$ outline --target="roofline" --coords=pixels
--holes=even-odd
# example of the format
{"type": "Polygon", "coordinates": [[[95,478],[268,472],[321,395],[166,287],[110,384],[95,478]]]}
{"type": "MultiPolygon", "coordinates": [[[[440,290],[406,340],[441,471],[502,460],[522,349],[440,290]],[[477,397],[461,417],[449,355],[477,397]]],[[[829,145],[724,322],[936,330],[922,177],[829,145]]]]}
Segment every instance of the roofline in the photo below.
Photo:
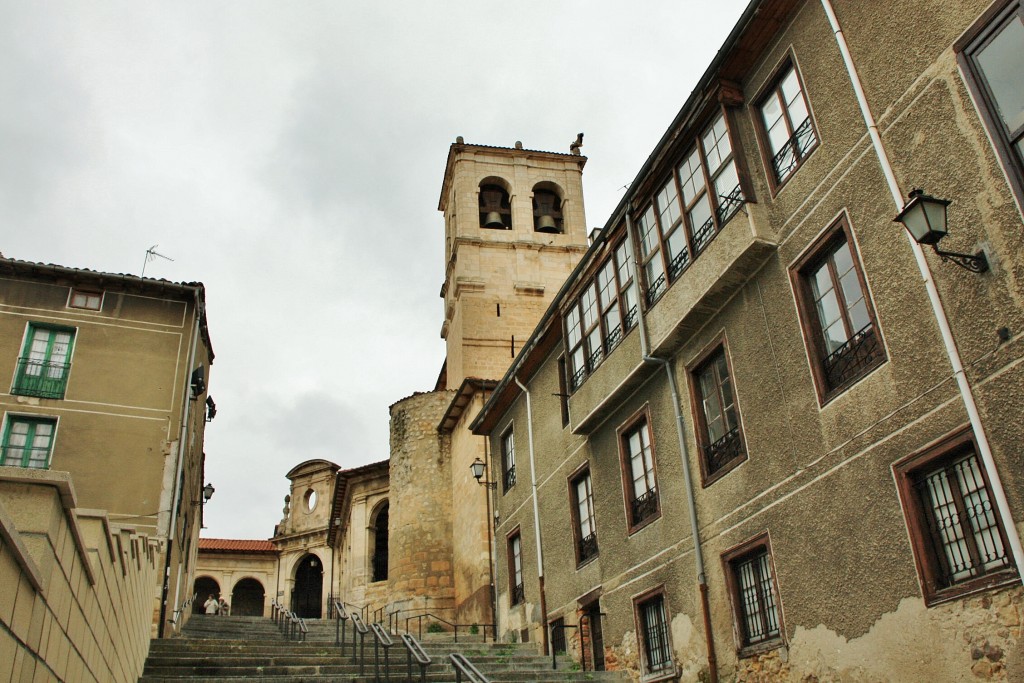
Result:
{"type": "Polygon", "coordinates": [[[331,469],[334,471],[341,469],[339,465],[330,461],[323,459],[311,459],[300,463],[293,467],[285,476],[289,479],[302,468],[316,463],[320,463],[329,466],[323,469],[331,469]]]}
{"type": "Polygon", "coordinates": [[[442,433],[451,431],[463,413],[466,406],[473,395],[479,391],[486,391],[493,390],[498,384],[498,380],[485,379],[472,377],[466,377],[456,391],[437,427],[437,431],[442,433]]]}

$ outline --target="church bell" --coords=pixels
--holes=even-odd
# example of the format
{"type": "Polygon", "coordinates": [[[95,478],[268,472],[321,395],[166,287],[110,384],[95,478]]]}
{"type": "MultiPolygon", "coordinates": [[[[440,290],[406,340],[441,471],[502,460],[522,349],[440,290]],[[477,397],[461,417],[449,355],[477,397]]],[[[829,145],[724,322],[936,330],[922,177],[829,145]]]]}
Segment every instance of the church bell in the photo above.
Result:
{"type": "Polygon", "coordinates": [[[486,214],[484,225],[487,228],[504,228],[505,226],[500,213],[496,211],[491,211],[486,214]]]}
{"type": "Polygon", "coordinates": [[[538,217],[537,230],[538,232],[553,233],[558,233],[559,231],[557,225],[553,216],[549,214],[545,214],[538,217]]]}

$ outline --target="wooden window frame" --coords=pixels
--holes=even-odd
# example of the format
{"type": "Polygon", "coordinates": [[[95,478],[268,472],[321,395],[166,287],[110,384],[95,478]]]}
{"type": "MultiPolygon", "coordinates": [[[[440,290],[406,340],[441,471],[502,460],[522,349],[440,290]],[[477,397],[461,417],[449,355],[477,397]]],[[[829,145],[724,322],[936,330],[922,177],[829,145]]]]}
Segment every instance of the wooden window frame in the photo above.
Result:
{"type": "MultiPolygon", "coordinates": [[[[859,253],[848,218],[844,212],[805,250],[803,255],[790,267],[790,276],[809,360],[820,407],[825,405],[886,363],[888,359],[884,341],[859,253]],[[842,241],[849,246],[852,261],[864,299],[873,334],[876,339],[874,358],[859,371],[833,386],[829,386],[824,367],[825,360],[831,355],[824,346],[823,331],[809,283],[809,275],[832,257],[842,241]]],[[[830,275],[837,292],[845,325],[849,335],[848,344],[860,330],[853,330],[849,320],[849,310],[842,291],[836,281],[834,270],[830,266],[830,275]]]]}
{"type": "Polygon", "coordinates": [[[625,514],[629,536],[635,533],[662,517],[660,501],[660,488],[658,484],[656,446],[650,415],[649,406],[645,405],[621,425],[616,432],[620,458],[620,468],[622,477],[625,514]],[[628,445],[628,436],[640,429],[646,429],[650,445],[651,467],[649,473],[654,482],[653,488],[649,487],[647,493],[654,492],[654,510],[643,519],[635,521],[633,509],[635,499],[631,463],[631,456],[628,445]]]}
{"type": "Polygon", "coordinates": [[[657,244],[647,255],[640,254],[645,283],[642,299],[648,308],[653,306],[706,248],[736,213],[749,194],[737,138],[733,130],[735,126],[729,110],[724,104],[707,113],[682,154],[677,157],[667,175],[658,182],[652,195],[636,214],[634,222],[639,226],[650,213],[657,244]],[[720,119],[724,124],[730,152],[721,162],[713,174],[710,169],[705,139],[720,119]],[[695,152],[698,158],[703,189],[687,204],[683,191],[684,185],[680,168],[695,152]],[[739,196],[732,207],[725,210],[722,199],[716,192],[715,182],[730,164],[735,168],[739,196]],[[690,213],[704,197],[708,198],[710,217],[701,227],[692,225],[690,213]],[[674,189],[675,210],[678,215],[666,226],[664,216],[672,207],[661,205],[666,188],[674,189]],[[669,259],[669,243],[678,230],[682,230],[685,249],[669,259]],[[660,258],[661,275],[652,282],[648,282],[647,266],[654,258],[660,258]],[[710,221],[710,234],[706,238],[698,239],[710,221]],[[663,278],[665,284],[657,284],[663,278]]]}
{"type": "MultiPolygon", "coordinates": [[[[732,609],[734,634],[737,648],[737,657],[742,658],[780,648],[785,642],[785,631],[782,602],[778,586],[778,577],[769,535],[766,531],[731,548],[721,555],[722,565],[732,609]],[[736,571],[737,566],[746,560],[766,555],[771,574],[771,590],[775,608],[778,633],[756,642],[750,643],[746,631],[746,616],[736,571]]],[[[759,597],[759,606],[763,611],[764,605],[759,597]]]]}
{"type": "Polygon", "coordinates": [[[573,544],[577,568],[589,563],[599,556],[596,529],[596,509],[593,496],[593,481],[590,469],[589,461],[576,469],[568,478],[568,487],[573,536],[573,544]],[[594,549],[593,554],[583,557],[583,550],[582,521],[579,510],[581,501],[578,496],[577,484],[585,478],[590,480],[589,492],[590,522],[592,529],[591,534],[594,538],[594,549]]]}
{"type": "Polygon", "coordinates": [[[501,472],[502,494],[506,494],[517,484],[514,433],[514,424],[510,424],[499,436],[501,472]]]}
{"type": "Polygon", "coordinates": [[[706,488],[733,470],[748,459],[748,455],[744,433],[742,415],[735,379],[735,374],[726,337],[722,335],[706,348],[687,368],[689,380],[691,403],[702,478],[702,487],[706,488]],[[737,420],[736,455],[721,465],[718,469],[711,471],[706,450],[711,446],[708,426],[703,403],[704,399],[700,381],[700,372],[720,354],[724,356],[732,385],[732,398],[737,420]]]}
{"type": "Polygon", "coordinates": [[[632,598],[634,620],[638,642],[638,653],[640,657],[642,670],[640,680],[645,683],[673,678],[678,675],[676,667],[671,635],[671,614],[664,585],[660,585],[632,598]],[[652,669],[650,661],[650,639],[643,616],[643,608],[656,600],[660,601],[664,628],[664,653],[666,657],[665,664],[657,669],[652,669]]]}
{"type": "MultiPolygon", "coordinates": [[[[1020,582],[1020,575],[1008,543],[1007,533],[997,509],[992,511],[1007,560],[1006,566],[985,572],[970,578],[943,585],[941,574],[944,561],[941,548],[937,548],[927,530],[929,513],[924,502],[914,489],[914,483],[973,452],[990,502],[992,488],[988,473],[978,454],[977,446],[969,426],[964,426],[913,454],[893,464],[892,468],[907,527],[918,578],[926,605],[930,607],[971,594],[1001,586],[1020,582]]],[[[955,496],[959,513],[962,509],[962,495],[957,490],[955,496]]],[[[975,546],[975,540],[964,533],[966,543],[975,546]]]]}
{"type": "Polygon", "coordinates": [[[69,293],[67,307],[85,310],[98,311],[102,310],[104,292],[94,290],[78,288],[72,288],[69,293]],[[82,296],[86,297],[86,305],[79,305],[74,302],[77,296],[82,296]],[[92,306],[88,305],[88,300],[92,297],[96,297],[96,305],[92,306]]]}
{"type": "Polygon", "coordinates": [[[1005,0],[990,7],[953,47],[966,84],[974,100],[983,123],[990,135],[997,155],[1006,173],[1010,185],[1020,207],[1024,207],[1024,157],[1014,149],[1013,133],[1018,133],[1018,139],[1024,140],[1024,130],[1008,131],[1000,116],[985,74],[975,56],[997,36],[1015,16],[1024,22],[1024,3],[1019,0],[1005,0]]]}
{"type": "Polygon", "coordinates": [[[0,464],[7,466],[46,470],[50,470],[57,433],[58,425],[57,418],[45,416],[7,413],[4,417],[0,439],[0,464]],[[27,453],[34,448],[30,445],[34,439],[36,425],[45,424],[52,426],[46,450],[46,459],[45,466],[39,468],[26,463],[31,461],[27,453]],[[22,452],[20,464],[7,464],[7,449],[12,448],[20,448],[16,446],[10,446],[11,431],[15,423],[24,423],[30,425],[25,445],[20,447],[22,452]]]}
{"type": "Polygon", "coordinates": [[[73,327],[34,322],[28,322],[10,393],[14,395],[32,396],[39,398],[59,400],[65,397],[71,370],[77,334],[77,329],[73,327]],[[67,333],[69,337],[64,363],[61,367],[61,376],[57,378],[47,377],[56,366],[52,362],[54,339],[53,335],[58,333],[67,333]],[[49,334],[46,351],[43,359],[32,361],[31,356],[35,332],[40,330],[47,330],[49,334]],[[34,365],[38,367],[38,375],[33,375],[28,369],[34,365]]]}
{"type": "MultiPolygon", "coordinates": [[[[756,135],[772,198],[774,198],[803,165],[806,161],[820,145],[821,139],[803,77],[794,55],[791,51],[781,60],[765,83],[752,99],[752,118],[754,122],[756,135]],[[810,124],[810,130],[814,140],[803,152],[785,178],[779,178],[774,163],[775,156],[764,120],[762,108],[769,98],[780,93],[782,84],[791,69],[795,72],[810,124]]],[[[783,116],[789,137],[786,144],[793,139],[794,130],[788,107],[783,105],[783,116]]]]}
{"type": "Polygon", "coordinates": [[[525,603],[525,586],[522,545],[522,538],[519,525],[507,534],[506,538],[508,582],[509,588],[509,603],[511,607],[525,603]],[[514,542],[518,542],[519,576],[516,576],[514,542]]]}

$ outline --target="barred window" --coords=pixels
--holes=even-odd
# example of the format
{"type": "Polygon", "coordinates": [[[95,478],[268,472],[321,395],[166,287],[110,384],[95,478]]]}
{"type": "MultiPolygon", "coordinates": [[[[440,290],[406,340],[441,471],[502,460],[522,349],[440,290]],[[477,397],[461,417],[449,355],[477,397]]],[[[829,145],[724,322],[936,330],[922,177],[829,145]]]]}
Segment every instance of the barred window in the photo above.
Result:
{"type": "Polygon", "coordinates": [[[735,621],[741,651],[774,647],[781,643],[780,613],[773,574],[773,565],[767,536],[761,536],[731,551],[723,556],[727,574],[727,581],[732,597],[735,621]]]}
{"type": "Polygon", "coordinates": [[[673,665],[664,597],[661,593],[645,599],[636,604],[637,616],[639,623],[644,656],[644,663],[645,673],[650,674],[661,672],[671,669],[673,665]]]}
{"type": "Polygon", "coordinates": [[[851,237],[851,231],[845,218],[840,218],[809,251],[795,268],[796,293],[812,360],[812,364],[821,402],[826,402],[885,361],[887,356],[875,321],[864,278],[851,237]]]}
{"type": "Polygon", "coordinates": [[[974,590],[1016,579],[1017,574],[1009,550],[1005,532],[991,496],[989,483],[969,431],[964,430],[944,440],[938,445],[895,466],[910,529],[916,561],[927,601],[931,604],[974,590]]]}
{"type": "Polygon", "coordinates": [[[792,175],[817,145],[818,141],[799,74],[792,63],[787,63],[773,83],[768,93],[759,100],[761,132],[770,157],[771,177],[775,185],[781,185],[792,175]]]}
{"type": "Polygon", "coordinates": [[[502,475],[503,493],[507,493],[516,483],[516,465],[515,456],[514,433],[511,427],[501,435],[501,453],[502,475]]]}
{"type": "Polygon", "coordinates": [[[627,505],[627,519],[631,532],[660,516],[660,507],[657,486],[651,434],[647,417],[645,412],[620,433],[620,446],[622,455],[627,505]]]}
{"type": "Polygon", "coordinates": [[[723,343],[702,358],[691,372],[691,384],[695,406],[698,443],[702,456],[701,467],[705,487],[747,458],[729,364],[723,343]]]}

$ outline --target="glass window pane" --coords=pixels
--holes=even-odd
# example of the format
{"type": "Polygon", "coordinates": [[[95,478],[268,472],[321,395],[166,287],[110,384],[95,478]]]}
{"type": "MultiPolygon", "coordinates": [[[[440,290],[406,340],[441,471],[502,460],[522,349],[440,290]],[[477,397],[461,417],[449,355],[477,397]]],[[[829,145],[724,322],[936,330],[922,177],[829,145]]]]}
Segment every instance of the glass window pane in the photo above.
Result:
{"type": "Polygon", "coordinates": [[[1024,72],[1024,24],[1019,17],[1014,17],[987,46],[977,54],[977,59],[996,104],[997,111],[1010,134],[1024,126],[1024,82],[1021,77],[1024,72]]]}
{"type": "Polygon", "coordinates": [[[640,218],[638,227],[641,239],[641,245],[644,256],[651,254],[659,248],[658,238],[654,216],[654,211],[653,206],[648,208],[640,218]]]}
{"type": "Polygon", "coordinates": [[[678,196],[674,179],[670,178],[668,182],[657,195],[657,203],[660,213],[661,227],[663,231],[669,230],[679,217],[680,213],[678,202],[678,196]]]}
{"type": "Polygon", "coordinates": [[[736,167],[734,162],[730,162],[721,171],[714,181],[717,204],[722,205],[739,189],[739,181],[736,167]]]}
{"type": "Polygon", "coordinates": [[[684,202],[687,206],[704,190],[705,186],[701,165],[699,151],[694,149],[682,163],[679,168],[679,173],[682,187],[684,202]]]}

